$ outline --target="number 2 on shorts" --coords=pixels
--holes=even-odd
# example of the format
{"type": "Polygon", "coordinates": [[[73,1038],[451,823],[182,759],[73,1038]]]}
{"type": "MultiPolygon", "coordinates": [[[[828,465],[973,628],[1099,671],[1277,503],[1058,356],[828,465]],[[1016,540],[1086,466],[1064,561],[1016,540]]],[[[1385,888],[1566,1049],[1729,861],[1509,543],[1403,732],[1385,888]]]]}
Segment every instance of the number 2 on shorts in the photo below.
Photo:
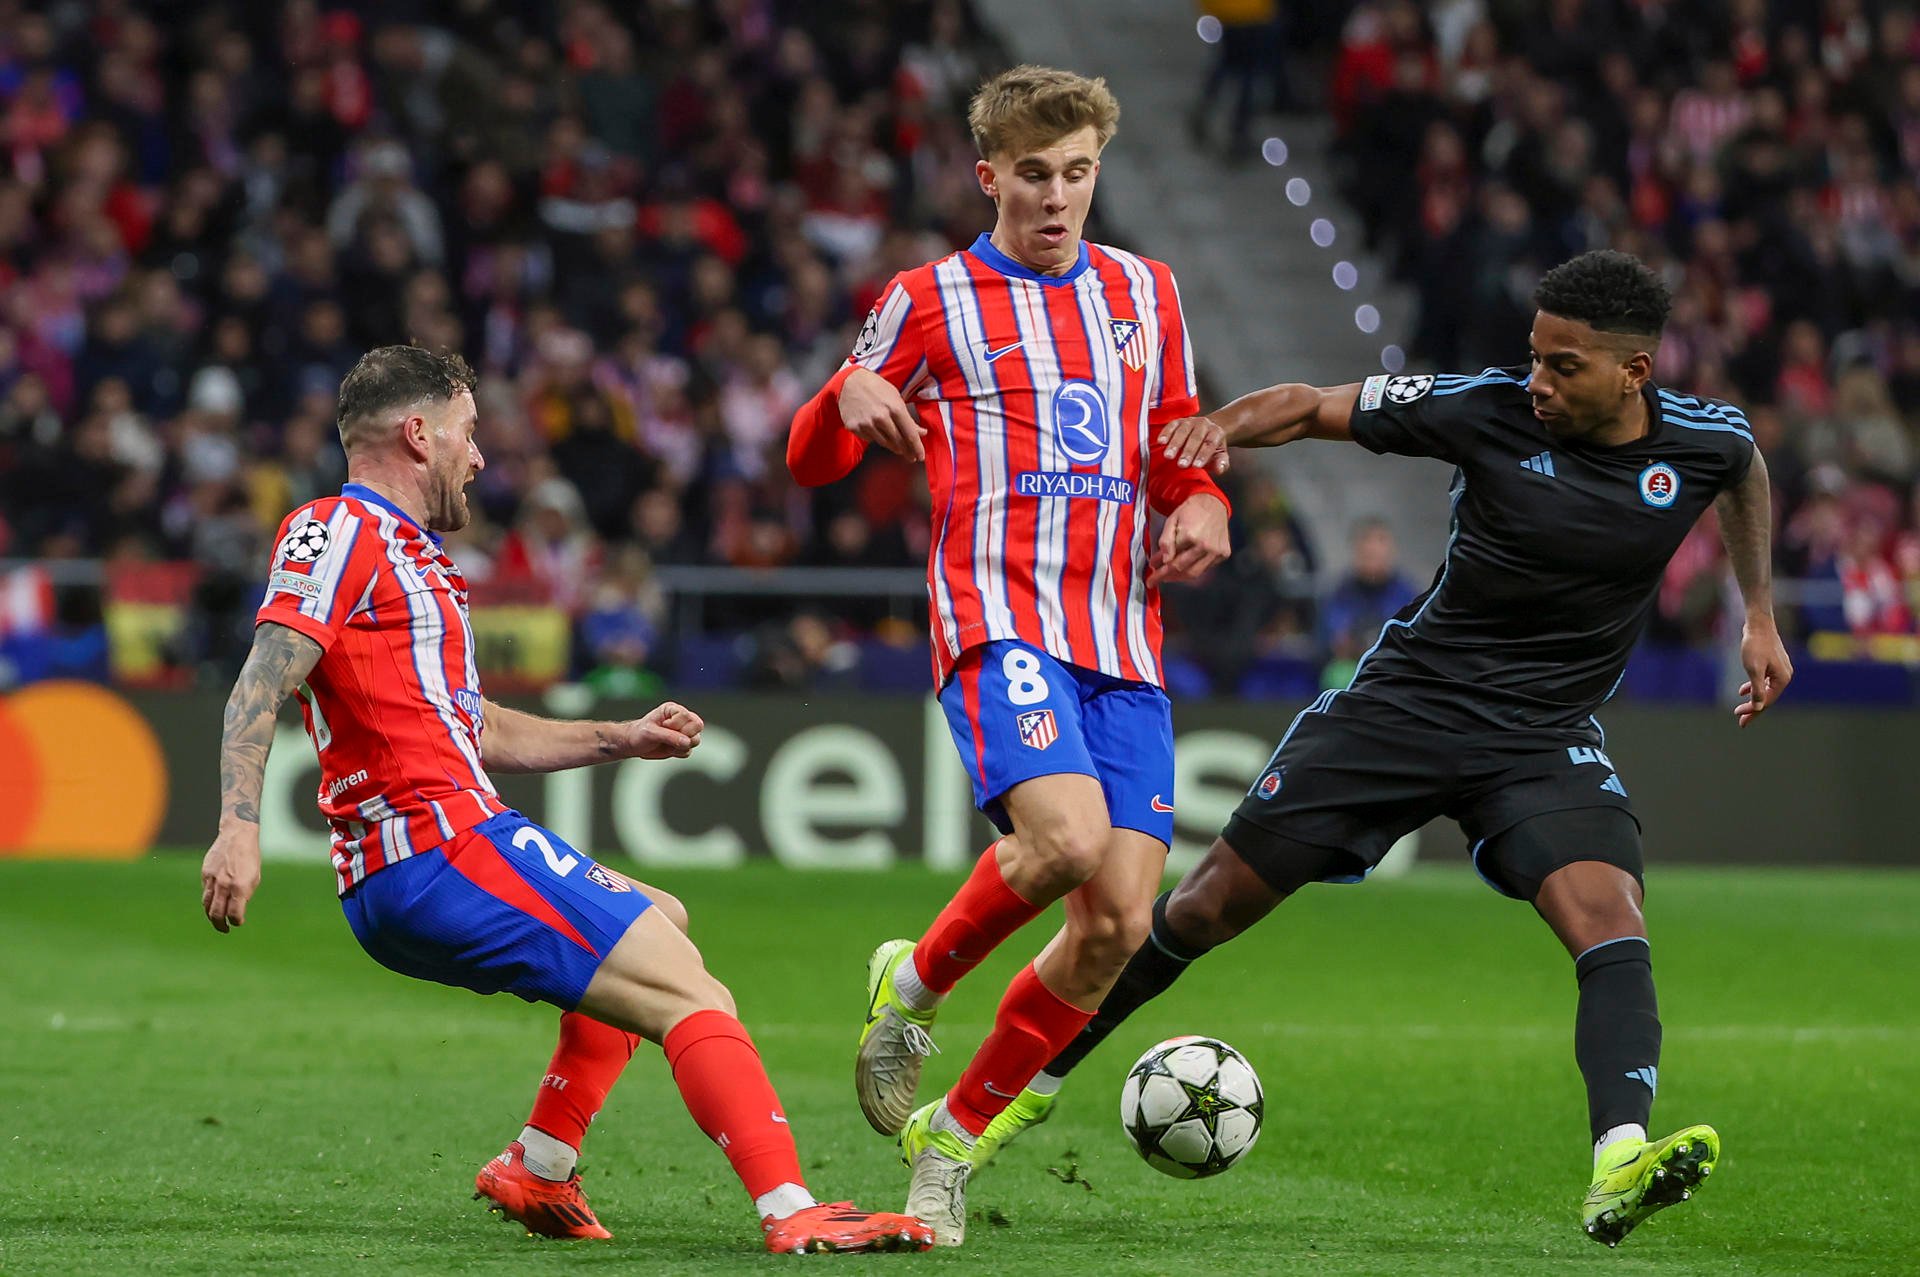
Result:
{"type": "Polygon", "coordinates": [[[512,841],[515,847],[524,851],[529,843],[537,845],[550,869],[558,876],[564,877],[577,867],[578,858],[570,853],[563,857],[557,854],[552,845],[540,831],[530,826],[524,826],[514,833],[512,841]]]}
{"type": "Polygon", "coordinates": [[[1010,703],[1016,706],[1027,706],[1047,700],[1049,688],[1041,672],[1042,667],[1037,657],[1030,651],[1018,647],[1008,651],[1003,660],[1003,673],[1008,683],[1007,695],[1010,703]]]}

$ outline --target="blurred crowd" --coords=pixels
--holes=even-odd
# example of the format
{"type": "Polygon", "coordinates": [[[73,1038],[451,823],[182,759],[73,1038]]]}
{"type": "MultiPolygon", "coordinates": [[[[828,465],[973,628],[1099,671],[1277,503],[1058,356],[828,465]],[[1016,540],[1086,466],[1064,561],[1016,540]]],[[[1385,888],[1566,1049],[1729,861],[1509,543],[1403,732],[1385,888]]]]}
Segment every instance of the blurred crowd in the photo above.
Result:
{"type": "MultiPolygon", "coordinates": [[[[1847,0],[1366,0],[1323,31],[1326,93],[1344,160],[1344,190],[1364,217],[1371,243],[1418,292],[1420,319],[1408,345],[1411,358],[1451,370],[1510,363],[1531,315],[1530,290],[1543,269],[1589,247],[1620,247],[1655,265],[1675,287],[1676,305],[1655,369],[1659,382],[1742,404],[1768,458],[1777,493],[1778,570],[1803,581],[1788,616],[1802,632],[1913,635],[1920,613],[1920,179],[1920,23],[1911,4],[1847,0]]],[[[1729,625],[1724,562],[1710,518],[1677,557],[1661,597],[1658,634],[1671,640],[1703,640],[1729,625]]]]}
{"type": "Polygon", "coordinates": [[[825,495],[795,491],[780,460],[790,414],[845,356],[851,330],[892,274],[970,240],[991,218],[974,184],[964,101],[983,73],[979,43],[965,0],[857,0],[829,5],[733,0],[701,4],[450,0],[449,4],[109,0],[47,5],[0,2],[0,559],[192,560],[203,568],[202,608],[219,607],[202,654],[225,664],[244,646],[254,584],[279,518],[296,503],[338,488],[344,467],[332,426],[336,383],[365,348],[402,341],[463,351],[480,372],[481,441],[489,461],[457,553],[480,601],[549,599],[579,619],[584,666],[644,664],[662,621],[659,565],[922,565],[928,531],[924,482],[883,458],[825,495]]]}
{"type": "MultiPolygon", "coordinates": [[[[190,562],[193,620],[172,658],[221,678],[244,654],[262,566],[281,515],[344,478],[332,419],[337,381],[365,348],[401,340],[464,352],[477,369],[486,467],[456,552],[480,603],[550,602],[570,618],[570,672],[612,692],[704,671],[757,686],[861,686],[867,666],[925,682],[920,591],[796,612],[790,602],[676,599],[664,568],[923,567],[930,519],[923,474],[881,453],[823,493],[795,489],[780,458],[790,413],[843,359],[853,330],[891,274],[970,241],[992,218],[974,183],[964,101],[999,59],[964,0],[384,0],[0,0],[0,560],[95,560],[152,590],[171,577],[142,565],[190,562]],[[687,637],[716,627],[726,635],[687,657],[687,637]]],[[[1548,264],[1601,242],[1638,252],[1670,274],[1681,296],[1658,376],[1746,404],[1781,487],[1782,568],[1822,583],[1799,614],[1809,629],[1910,633],[1920,612],[1913,417],[1920,393],[1914,286],[1920,266],[1920,35],[1908,11],[1840,0],[1812,4],[1463,0],[1271,1],[1216,3],[1222,48],[1186,127],[1244,137],[1255,109],[1329,106],[1368,233],[1423,299],[1414,358],[1454,368],[1510,361],[1533,281],[1548,264]]],[[[1188,689],[1294,693],[1336,681],[1411,593],[1383,527],[1354,528],[1348,576],[1329,580],[1271,478],[1238,478],[1235,559],[1205,584],[1169,591],[1171,668],[1188,689]]],[[[1693,641],[1724,627],[1724,562],[1707,528],[1680,555],[1661,604],[1662,634],[1693,641]]],[[[47,612],[98,650],[85,604],[19,581],[0,593],[0,647],[19,617],[47,612]]]]}

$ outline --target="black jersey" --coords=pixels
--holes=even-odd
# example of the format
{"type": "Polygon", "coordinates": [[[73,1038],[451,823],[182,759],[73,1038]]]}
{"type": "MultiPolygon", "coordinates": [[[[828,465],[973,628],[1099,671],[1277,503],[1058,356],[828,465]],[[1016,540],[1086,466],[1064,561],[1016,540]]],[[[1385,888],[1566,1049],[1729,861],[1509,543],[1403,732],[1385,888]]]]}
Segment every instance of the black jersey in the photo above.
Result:
{"type": "Polygon", "coordinates": [[[1473,376],[1374,376],[1365,381],[1349,425],[1353,439],[1374,452],[1441,458],[1454,464],[1452,529],[1443,563],[1430,589],[1386,624],[1378,641],[1361,661],[1349,691],[1370,700],[1386,701],[1433,725],[1459,730],[1572,728],[1583,725],[1616,688],[1655,602],[1662,575],[1674,551],[1715,497],[1744,478],[1755,451],[1745,417],[1733,406],[1647,386],[1648,435],[1613,447],[1556,440],[1533,414],[1525,369],[1490,369],[1473,376]]]}

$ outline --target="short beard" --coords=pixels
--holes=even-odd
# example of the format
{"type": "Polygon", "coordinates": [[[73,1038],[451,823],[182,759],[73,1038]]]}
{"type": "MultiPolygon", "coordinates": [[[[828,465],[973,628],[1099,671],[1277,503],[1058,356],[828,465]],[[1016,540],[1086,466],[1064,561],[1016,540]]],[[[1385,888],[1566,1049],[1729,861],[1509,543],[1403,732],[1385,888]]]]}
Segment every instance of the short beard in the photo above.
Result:
{"type": "Polygon", "coordinates": [[[463,484],[456,483],[450,485],[443,494],[440,504],[440,517],[434,520],[432,530],[443,533],[459,532],[471,522],[471,508],[462,498],[463,484]]]}

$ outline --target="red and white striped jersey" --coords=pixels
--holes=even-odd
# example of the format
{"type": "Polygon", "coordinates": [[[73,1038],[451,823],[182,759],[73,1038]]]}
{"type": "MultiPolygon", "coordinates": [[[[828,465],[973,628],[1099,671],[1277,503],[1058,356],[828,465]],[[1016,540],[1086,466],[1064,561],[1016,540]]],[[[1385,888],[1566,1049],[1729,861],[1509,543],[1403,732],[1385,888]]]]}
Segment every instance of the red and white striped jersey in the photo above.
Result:
{"type": "MultiPolygon", "coordinates": [[[[1079,264],[1060,276],[1041,276],[1000,253],[984,234],[968,249],[895,276],[870,315],[847,364],[876,372],[897,387],[924,425],[934,524],[929,567],[935,678],[942,686],[964,650],[993,640],[1021,639],[1072,665],[1135,681],[1161,683],[1159,591],[1148,588],[1150,508],[1166,514],[1194,492],[1219,493],[1204,471],[1178,468],[1155,454],[1152,437],[1159,425],[1198,410],[1193,363],[1172,272],[1164,264],[1101,245],[1083,244],[1079,264]]],[[[788,461],[802,483],[827,483],[851,470],[865,446],[842,428],[836,407],[844,372],[797,416],[788,461]]]]}
{"type": "Polygon", "coordinates": [[[483,705],[468,619],[466,582],[435,536],[371,488],[349,483],[340,495],[307,503],[284,520],[256,624],[271,621],[294,629],[323,646],[323,654],[297,695],[321,764],[318,804],[332,828],[332,857],[342,893],[386,864],[431,849],[505,810],[482,764],[483,705]]]}

